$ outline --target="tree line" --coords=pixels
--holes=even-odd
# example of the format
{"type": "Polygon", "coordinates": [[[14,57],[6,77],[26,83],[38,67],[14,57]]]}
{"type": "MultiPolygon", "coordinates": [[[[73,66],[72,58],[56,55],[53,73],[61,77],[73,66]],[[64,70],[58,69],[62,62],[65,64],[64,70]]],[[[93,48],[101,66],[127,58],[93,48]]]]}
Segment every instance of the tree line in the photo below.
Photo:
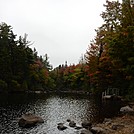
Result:
{"type": "Polygon", "coordinates": [[[96,35],[88,47],[86,52],[77,65],[67,65],[67,62],[53,69],[49,63],[47,53],[43,56],[38,56],[36,49],[32,50],[30,47],[30,43],[27,39],[27,34],[23,37],[20,36],[18,40],[12,31],[12,27],[4,23],[0,25],[0,81],[0,90],[8,91],[12,91],[17,90],[17,91],[42,90],[57,90],[55,91],[64,90],[85,90],[91,92],[98,93],[102,92],[108,88],[120,88],[120,95],[125,95],[130,98],[130,99],[134,97],[134,4],[130,0],[126,0],[121,3],[118,1],[111,1],[113,2],[107,0],[104,6],[106,10],[101,13],[101,16],[104,22],[96,31],[96,35]]]}
{"type": "MultiPolygon", "coordinates": [[[[33,50],[29,47],[32,43],[27,40],[27,36],[25,33],[24,37],[20,36],[19,35],[19,39],[16,39],[16,35],[12,32],[12,27],[7,25],[6,23],[2,23],[0,26],[0,91],[9,92],[19,91],[38,90],[44,89],[49,87],[49,83],[51,83],[51,79],[49,75],[49,70],[51,69],[51,65],[49,63],[47,53],[43,56],[38,56],[37,53],[36,49],[33,50]]],[[[51,87],[52,83],[50,86],[51,87]]]]}

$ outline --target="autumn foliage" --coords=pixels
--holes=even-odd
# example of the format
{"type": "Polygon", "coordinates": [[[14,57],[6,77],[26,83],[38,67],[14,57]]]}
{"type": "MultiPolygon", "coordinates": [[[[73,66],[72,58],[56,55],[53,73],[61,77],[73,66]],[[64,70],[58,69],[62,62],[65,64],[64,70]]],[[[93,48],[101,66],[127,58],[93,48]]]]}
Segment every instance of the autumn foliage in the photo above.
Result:
{"type": "Polygon", "coordinates": [[[105,5],[104,5],[106,9],[101,15],[104,21],[104,24],[96,30],[97,35],[96,36],[89,46],[86,53],[86,61],[90,68],[91,77],[90,80],[92,86],[93,84],[94,91],[99,92],[101,92],[110,87],[119,88],[122,95],[128,95],[131,99],[133,95],[134,97],[134,83],[133,85],[134,79],[134,7],[129,0],[127,0],[121,3],[118,2],[120,1],[113,1],[111,2],[107,0],[105,5]]]}
{"type": "Polygon", "coordinates": [[[113,2],[107,0],[104,5],[105,9],[101,14],[101,16],[104,22],[96,31],[96,35],[89,45],[86,52],[79,63],[75,65],[67,65],[67,62],[53,69],[49,63],[47,54],[43,57],[37,55],[36,49],[33,50],[29,47],[30,43],[25,36],[18,39],[16,39],[16,35],[12,32],[12,27],[4,23],[0,25],[0,70],[0,90],[11,90],[42,90],[48,91],[52,90],[57,91],[63,91],[68,90],[73,91],[87,91],[96,93],[100,93],[111,87],[120,89],[120,94],[125,95],[130,98],[130,99],[134,97],[134,4],[130,0],[126,0],[121,3],[118,1],[111,1],[113,2]]]}

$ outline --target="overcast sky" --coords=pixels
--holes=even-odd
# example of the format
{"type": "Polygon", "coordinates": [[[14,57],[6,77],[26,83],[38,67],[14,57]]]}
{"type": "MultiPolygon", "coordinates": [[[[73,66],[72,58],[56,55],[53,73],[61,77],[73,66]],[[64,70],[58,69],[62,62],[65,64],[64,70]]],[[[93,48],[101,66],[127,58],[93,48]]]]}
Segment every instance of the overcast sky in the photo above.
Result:
{"type": "Polygon", "coordinates": [[[66,62],[67,61],[69,65],[74,63],[77,64],[82,54],[84,54],[89,45],[91,40],[94,39],[95,34],[94,30],[98,28],[103,22],[100,16],[101,12],[104,11],[103,5],[105,2],[105,0],[0,0],[0,22],[5,22],[13,27],[13,32],[19,36],[25,33],[29,34],[28,35],[28,40],[35,43],[30,47],[34,48],[35,47],[39,55],[43,55],[47,53],[48,54],[50,63],[55,67],[66,62]]]}

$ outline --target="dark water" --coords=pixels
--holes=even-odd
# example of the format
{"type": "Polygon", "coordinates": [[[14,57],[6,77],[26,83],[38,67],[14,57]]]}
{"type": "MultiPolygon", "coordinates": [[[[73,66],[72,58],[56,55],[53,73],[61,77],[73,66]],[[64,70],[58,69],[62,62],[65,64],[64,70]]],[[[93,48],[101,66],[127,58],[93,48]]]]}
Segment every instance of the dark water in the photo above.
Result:
{"type": "Polygon", "coordinates": [[[75,121],[77,124],[81,124],[82,121],[87,121],[96,122],[101,121],[105,117],[103,116],[109,117],[115,113],[119,107],[119,104],[114,102],[106,103],[102,105],[101,101],[97,99],[90,96],[90,97],[86,95],[72,95],[68,95],[46,94],[48,95],[42,94],[28,94],[24,95],[20,94],[13,94],[11,95],[0,95],[0,133],[3,134],[79,134],[79,131],[71,128],[67,129],[63,131],[59,131],[57,128],[57,124],[60,123],[66,123],[66,119],[71,119],[75,121]],[[17,118],[19,117],[26,112],[30,112],[40,116],[44,119],[44,123],[36,126],[32,128],[25,129],[18,126],[17,118]]]}

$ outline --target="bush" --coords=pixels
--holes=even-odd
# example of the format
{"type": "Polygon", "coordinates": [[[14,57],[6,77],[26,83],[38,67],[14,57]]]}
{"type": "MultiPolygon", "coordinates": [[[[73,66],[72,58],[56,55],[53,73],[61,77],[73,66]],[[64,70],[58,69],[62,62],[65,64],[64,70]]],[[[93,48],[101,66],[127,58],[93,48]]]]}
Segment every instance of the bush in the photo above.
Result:
{"type": "Polygon", "coordinates": [[[14,91],[19,91],[20,87],[20,84],[15,80],[11,80],[10,87],[11,90],[14,91]]]}

